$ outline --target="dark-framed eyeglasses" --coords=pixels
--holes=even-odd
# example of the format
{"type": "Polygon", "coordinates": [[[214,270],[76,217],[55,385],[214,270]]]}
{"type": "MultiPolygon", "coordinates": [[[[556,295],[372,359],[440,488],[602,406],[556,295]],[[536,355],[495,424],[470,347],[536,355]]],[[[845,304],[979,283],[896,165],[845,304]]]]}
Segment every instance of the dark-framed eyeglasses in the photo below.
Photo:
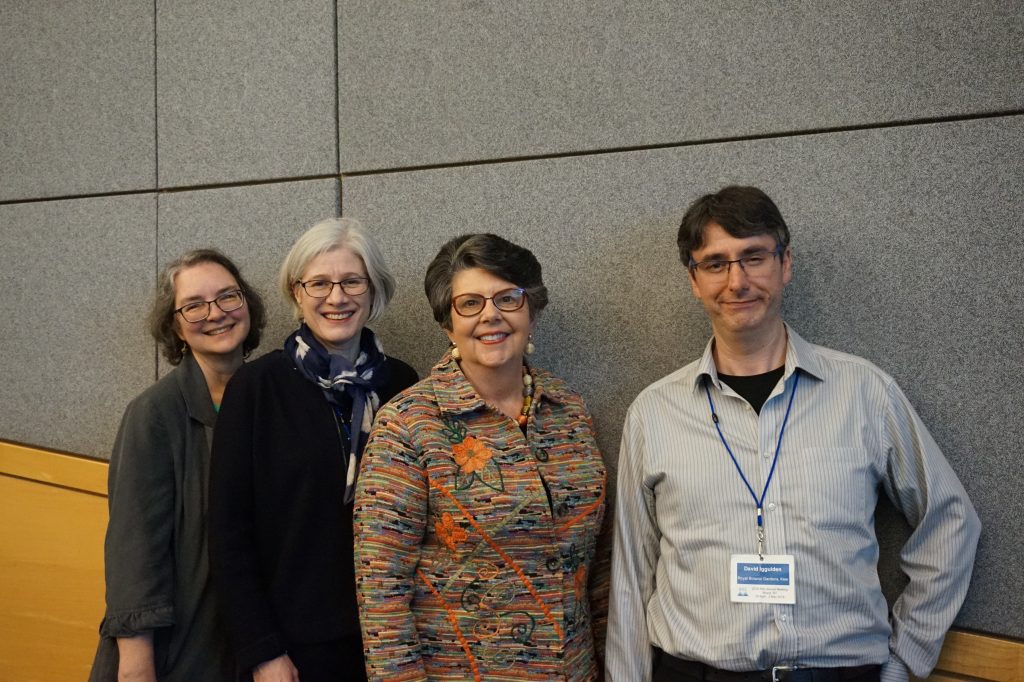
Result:
{"type": "Polygon", "coordinates": [[[753,252],[736,259],[710,259],[699,262],[690,261],[688,268],[692,273],[696,272],[704,279],[713,280],[727,277],[733,263],[737,264],[748,275],[754,277],[763,276],[769,274],[774,264],[774,258],[781,255],[785,249],[781,245],[772,250],[766,250],[753,252]]]}
{"type": "Polygon", "coordinates": [[[487,301],[491,301],[498,310],[505,312],[511,312],[521,309],[526,301],[526,291],[521,288],[512,288],[499,291],[489,298],[475,293],[460,294],[452,299],[452,306],[456,313],[463,317],[473,317],[480,314],[485,307],[487,301]]]}
{"type": "Polygon", "coordinates": [[[209,301],[193,301],[178,308],[174,312],[181,315],[184,320],[191,323],[197,323],[207,319],[211,311],[211,304],[216,304],[219,309],[225,313],[234,311],[242,307],[245,302],[244,293],[240,290],[234,290],[223,293],[209,301]]]}
{"type": "Polygon", "coordinates": [[[366,277],[350,277],[339,281],[334,281],[322,279],[316,279],[298,282],[309,296],[316,298],[326,298],[330,296],[333,290],[335,285],[340,286],[343,292],[351,297],[365,293],[369,288],[370,280],[366,277]]]}

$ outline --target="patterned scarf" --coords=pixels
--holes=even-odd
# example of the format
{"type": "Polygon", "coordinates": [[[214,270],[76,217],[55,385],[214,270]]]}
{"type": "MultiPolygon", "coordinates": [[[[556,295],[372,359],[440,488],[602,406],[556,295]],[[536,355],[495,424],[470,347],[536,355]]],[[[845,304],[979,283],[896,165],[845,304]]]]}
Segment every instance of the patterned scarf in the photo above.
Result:
{"type": "Polygon", "coordinates": [[[378,390],[384,386],[386,381],[385,363],[387,358],[377,337],[370,329],[364,327],[360,339],[360,352],[354,364],[342,356],[330,354],[304,323],[284,342],[285,350],[302,374],[321,389],[334,411],[340,430],[349,431],[348,423],[359,428],[350,438],[351,446],[347,454],[345,504],[353,502],[359,460],[368,437],[373,418],[380,405],[378,390]],[[345,395],[349,398],[351,405],[351,420],[345,420],[345,395]]]}

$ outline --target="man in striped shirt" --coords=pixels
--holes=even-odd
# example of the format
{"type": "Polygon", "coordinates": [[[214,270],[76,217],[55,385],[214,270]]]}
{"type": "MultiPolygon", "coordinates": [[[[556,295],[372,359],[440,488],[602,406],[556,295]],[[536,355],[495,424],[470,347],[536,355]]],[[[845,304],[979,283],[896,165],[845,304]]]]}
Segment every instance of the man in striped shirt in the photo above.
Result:
{"type": "Polygon", "coordinates": [[[808,343],[782,320],[782,294],[793,273],[788,228],[773,201],[757,188],[729,186],[690,205],[679,231],[678,244],[694,295],[703,303],[714,333],[701,358],[646,388],[627,412],[619,458],[611,611],[607,641],[607,678],[612,682],[696,680],[751,681],[907,680],[908,670],[924,678],[935,664],[944,636],[967,592],[980,528],[978,517],[955,473],[894,380],[867,360],[808,343]],[[874,512],[881,489],[915,529],[900,554],[909,583],[889,612],[877,576],[878,545],[874,532],[874,512]]]}

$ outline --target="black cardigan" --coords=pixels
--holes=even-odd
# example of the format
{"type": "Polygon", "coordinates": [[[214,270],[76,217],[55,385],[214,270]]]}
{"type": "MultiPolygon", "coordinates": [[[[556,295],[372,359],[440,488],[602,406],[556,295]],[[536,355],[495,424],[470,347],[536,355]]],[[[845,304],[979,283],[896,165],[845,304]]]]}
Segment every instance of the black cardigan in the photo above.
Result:
{"type": "MultiPolygon", "coordinates": [[[[353,563],[352,505],[344,505],[345,475],[342,446],[332,409],[320,389],[303,376],[284,352],[277,350],[239,368],[227,387],[214,434],[209,499],[209,548],[213,582],[239,665],[244,670],[285,653],[290,643],[315,643],[359,633],[353,563]]],[[[387,388],[379,394],[382,404],[417,380],[416,372],[406,363],[389,357],[385,365],[387,388]]]]}

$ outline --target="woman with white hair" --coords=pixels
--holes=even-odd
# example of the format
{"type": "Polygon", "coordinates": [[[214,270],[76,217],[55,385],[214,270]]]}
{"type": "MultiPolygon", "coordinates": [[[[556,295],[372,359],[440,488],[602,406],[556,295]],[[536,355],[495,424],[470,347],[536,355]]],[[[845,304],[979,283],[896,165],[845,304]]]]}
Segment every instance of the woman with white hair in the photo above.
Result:
{"type": "Polygon", "coordinates": [[[386,401],[418,379],[409,365],[385,355],[375,334],[364,325],[382,315],[396,287],[374,239],[356,220],[341,218],[318,222],[295,242],[280,269],[279,286],[301,324],[280,349],[246,365],[228,385],[214,438],[209,511],[210,556],[214,581],[240,671],[257,682],[312,682],[319,680],[361,679],[363,664],[353,570],[352,503],[359,460],[376,410],[386,401]]]}

